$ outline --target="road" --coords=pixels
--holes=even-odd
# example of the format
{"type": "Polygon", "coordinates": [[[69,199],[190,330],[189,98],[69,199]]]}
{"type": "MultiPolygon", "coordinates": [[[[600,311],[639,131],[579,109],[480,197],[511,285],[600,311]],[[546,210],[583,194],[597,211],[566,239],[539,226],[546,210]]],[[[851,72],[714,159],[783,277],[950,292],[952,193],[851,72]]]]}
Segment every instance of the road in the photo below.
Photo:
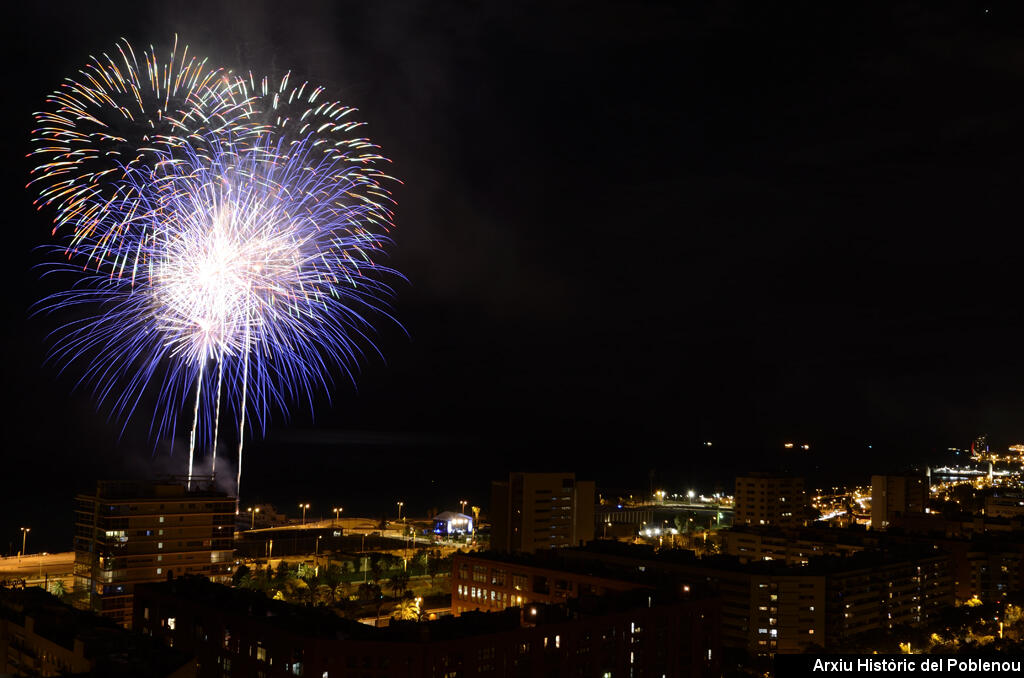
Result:
{"type": "Polygon", "coordinates": [[[33,586],[57,579],[63,580],[67,590],[71,589],[74,558],[74,552],[52,553],[26,555],[20,558],[16,557],[0,558],[0,580],[25,580],[28,585],[33,586]]]}

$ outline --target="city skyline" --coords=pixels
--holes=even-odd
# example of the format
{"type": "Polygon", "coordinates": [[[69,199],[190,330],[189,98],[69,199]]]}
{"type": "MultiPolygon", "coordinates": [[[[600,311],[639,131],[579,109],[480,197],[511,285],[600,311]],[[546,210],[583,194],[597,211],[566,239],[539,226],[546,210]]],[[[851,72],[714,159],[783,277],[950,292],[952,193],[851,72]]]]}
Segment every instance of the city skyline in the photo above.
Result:
{"type": "MultiPolygon", "coordinates": [[[[413,5],[312,5],[293,13],[262,4],[238,19],[229,3],[206,9],[148,6],[116,18],[73,7],[53,18],[22,6],[10,42],[26,63],[10,74],[17,96],[5,109],[8,157],[24,156],[31,116],[60,77],[121,35],[165,48],[174,35],[216,58],[270,70],[292,66],[357,103],[406,184],[399,191],[396,265],[411,281],[399,291],[395,310],[410,335],[388,328],[378,338],[388,361],[370,358],[355,390],[343,381],[314,417],[299,414],[250,447],[255,498],[299,494],[314,468],[340,475],[381,450],[406,470],[390,481],[405,496],[425,478],[486,493],[489,480],[519,467],[571,469],[603,452],[632,460],[627,464],[596,465],[587,477],[645,488],[652,469],[667,482],[725,476],[707,462],[720,454],[752,467],[785,440],[808,441],[816,464],[874,462],[910,467],[987,432],[994,447],[1020,443],[1022,314],[1016,302],[1016,236],[1005,232],[1015,205],[1020,74],[1003,64],[1018,49],[1010,25],[1018,10],[998,3],[988,15],[968,2],[937,10],[904,3],[882,10],[764,9],[754,3],[678,8],[667,2],[629,9],[598,3],[585,11],[413,5]],[[483,468],[463,481],[425,476],[435,455],[470,456],[483,468]]],[[[49,289],[36,268],[50,229],[23,189],[30,163],[18,160],[4,164],[5,198],[16,220],[4,379],[18,401],[9,406],[5,442],[13,476],[51,478],[13,503],[69,501],[75,480],[173,470],[183,461],[184,437],[153,442],[140,422],[107,421],[88,393],[44,363],[48,318],[28,318],[28,308],[49,289]]]]}

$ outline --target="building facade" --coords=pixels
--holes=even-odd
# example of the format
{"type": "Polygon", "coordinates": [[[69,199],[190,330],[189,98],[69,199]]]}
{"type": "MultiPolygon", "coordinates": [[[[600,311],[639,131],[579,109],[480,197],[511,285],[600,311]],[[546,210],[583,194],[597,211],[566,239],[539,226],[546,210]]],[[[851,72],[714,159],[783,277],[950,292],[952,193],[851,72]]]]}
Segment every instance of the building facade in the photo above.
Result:
{"type": "Polygon", "coordinates": [[[30,588],[21,590],[0,588],[0,676],[25,676],[40,677],[85,674],[115,678],[194,678],[196,674],[195,662],[188,656],[119,627],[111,620],[73,609],[39,588],[30,588]]]}
{"type": "Polygon", "coordinates": [[[929,492],[928,477],[918,474],[902,474],[898,475],[873,475],[872,481],[871,529],[886,529],[896,517],[924,514],[927,507],[929,492]]]}
{"type": "Polygon", "coordinates": [[[457,616],[469,611],[495,611],[532,604],[555,604],[584,595],[604,595],[612,592],[652,588],[633,577],[603,576],[590,570],[572,570],[553,560],[547,559],[458,552],[452,555],[452,613],[457,616]]]}
{"type": "Polygon", "coordinates": [[[567,550],[565,556],[587,561],[597,559],[609,565],[635,571],[640,566],[647,572],[660,572],[696,586],[710,585],[721,597],[722,646],[740,648],[755,654],[799,653],[812,646],[840,647],[854,636],[875,629],[889,629],[900,623],[922,624],[935,617],[942,608],[954,605],[954,583],[948,554],[912,547],[886,552],[863,552],[841,557],[824,556],[810,560],[807,565],[789,565],[777,561],[743,563],[737,557],[723,556],[699,558],[689,551],[655,552],[649,549],[602,542],[589,549],[567,550]]]}
{"type": "Polygon", "coordinates": [[[130,628],[132,623],[132,594],[136,584],[163,580],[174,575],[193,574],[205,576],[215,581],[229,581],[233,567],[235,507],[234,499],[194,479],[192,491],[186,490],[184,482],[127,482],[105,481],[98,483],[95,493],[76,496],[74,546],[75,554],[73,600],[76,607],[93,610],[130,628]]]}
{"type": "Polygon", "coordinates": [[[715,607],[710,602],[662,600],[644,591],[584,597],[556,605],[534,605],[526,616],[518,607],[496,612],[470,612],[429,622],[392,622],[386,628],[377,628],[340,618],[328,610],[302,607],[268,599],[263,593],[215,585],[205,579],[187,577],[137,588],[134,611],[141,632],[197,657],[200,677],[291,678],[295,676],[346,678],[528,677],[661,675],[704,678],[721,675],[720,653],[714,635],[717,624],[708,623],[715,607]]]}
{"type": "Polygon", "coordinates": [[[803,525],[806,500],[804,489],[804,482],[802,478],[766,473],[752,473],[736,478],[733,525],[771,526],[791,528],[803,525]]]}
{"type": "Polygon", "coordinates": [[[594,524],[595,486],[592,481],[580,481],[571,473],[511,473],[507,481],[492,482],[491,523],[491,549],[501,552],[529,552],[580,545],[594,540],[594,524]]]}

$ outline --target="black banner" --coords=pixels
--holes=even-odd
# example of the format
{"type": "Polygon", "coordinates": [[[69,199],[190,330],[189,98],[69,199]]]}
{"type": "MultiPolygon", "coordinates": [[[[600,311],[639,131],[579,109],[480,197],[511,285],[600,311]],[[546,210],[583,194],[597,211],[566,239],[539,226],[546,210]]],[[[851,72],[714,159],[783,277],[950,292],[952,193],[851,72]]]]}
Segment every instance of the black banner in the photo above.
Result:
{"type": "Polygon", "coordinates": [[[1021,676],[1024,665],[1024,655],[937,655],[913,654],[883,655],[785,655],[779,654],[774,658],[775,678],[793,678],[833,676],[975,676],[1021,676]]]}

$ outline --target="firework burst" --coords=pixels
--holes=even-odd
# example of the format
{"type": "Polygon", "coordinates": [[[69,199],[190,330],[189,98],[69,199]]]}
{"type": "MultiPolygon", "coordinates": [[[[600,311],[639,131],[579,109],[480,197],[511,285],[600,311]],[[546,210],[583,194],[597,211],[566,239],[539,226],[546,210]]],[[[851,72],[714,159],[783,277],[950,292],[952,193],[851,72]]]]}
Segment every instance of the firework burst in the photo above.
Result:
{"type": "Polygon", "coordinates": [[[30,157],[40,163],[32,169],[28,186],[38,190],[37,208],[52,207],[55,211],[53,232],[70,232],[68,247],[72,253],[84,256],[89,267],[124,266],[133,258],[140,196],[126,177],[134,169],[154,166],[158,158],[190,144],[196,153],[204,154],[203,141],[222,131],[241,139],[247,132],[257,136],[263,131],[250,123],[254,112],[236,88],[237,79],[224,69],[208,68],[206,60],[189,55],[187,45],[179,51],[177,39],[166,61],[161,61],[152,47],[141,52],[141,60],[127,39],[117,42],[114,53],[91,57],[85,66],[46,99],[46,109],[36,112],[30,157]]]}
{"type": "Polygon", "coordinates": [[[39,202],[57,205],[56,231],[67,225],[59,241],[63,263],[55,267],[74,272],[76,284],[44,301],[44,310],[87,309],[84,317],[58,329],[52,356],[66,369],[80,369],[81,378],[119,419],[128,420],[144,400],[155,402],[151,431],[156,438],[174,437],[184,411],[190,419],[189,475],[194,449],[215,451],[222,414],[238,424],[240,484],[242,445],[247,430],[263,432],[272,411],[286,414],[297,401],[312,405],[316,393],[330,392],[334,373],[353,380],[366,350],[375,351],[373,321],[388,316],[389,282],[401,276],[383,263],[395,205],[378,165],[385,160],[368,139],[352,134],[362,124],[348,119],[354,109],[323,99],[323,89],[289,85],[288,75],[272,89],[267,80],[234,78],[221,70],[205,71],[203,62],[172,59],[162,70],[149,52],[144,54],[148,79],[142,80],[130,47],[120,49],[124,70],[107,56],[83,72],[88,86],[74,82],[70,94],[56,93],[50,100],[59,110],[36,116],[48,125],[36,130],[37,154],[49,159],[32,172],[42,187],[39,202]],[[110,131],[126,121],[139,122],[116,98],[130,98],[151,131],[131,137],[110,131]],[[116,121],[100,120],[97,109],[116,121]],[[146,108],[147,97],[161,104],[146,108]]]}

